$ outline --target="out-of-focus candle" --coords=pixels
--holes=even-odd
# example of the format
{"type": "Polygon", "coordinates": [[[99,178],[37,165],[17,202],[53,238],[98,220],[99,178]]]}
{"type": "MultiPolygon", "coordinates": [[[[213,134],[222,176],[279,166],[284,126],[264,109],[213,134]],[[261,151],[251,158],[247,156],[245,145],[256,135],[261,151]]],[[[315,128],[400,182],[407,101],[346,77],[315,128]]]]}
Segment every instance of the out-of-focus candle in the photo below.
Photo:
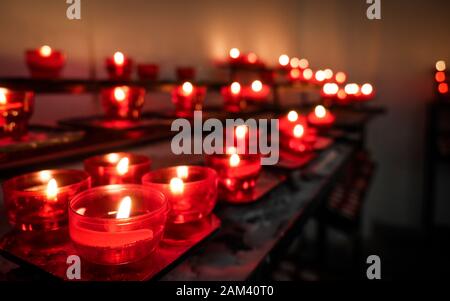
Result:
{"type": "Polygon", "coordinates": [[[347,79],[347,75],[343,72],[337,72],[335,75],[335,79],[336,83],[341,84],[345,83],[347,79]]]}
{"type": "Polygon", "coordinates": [[[185,82],[180,86],[176,86],[172,93],[172,101],[175,106],[175,112],[177,117],[192,117],[194,110],[201,110],[206,93],[206,87],[202,87],[196,86],[189,82],[185,82]]]}
{"type": "Polygon", "coordinates": [[[88,174],[82,171],[72,170],[46,170],[25,174],[8,180],[3,183],[3,190],[5,205],[9,222],[14,228],[23,231],[40,231],[55,230],[67,225],[67,214],[68,202],[78,193],[90,188],[90,178],[88,174]]]}
{"type": "Polygon", "coordinates": [[[243,98],[242,89],[240,83],[234,81],[231,85],[227,86],[221,88],[221,94],[223,98],[224,102],[224,107],[226,111],[231,112],[238,112],[245,107],[245,102],[243,98]]]}
{"type": "Polygon", "coordinates": [[[29,69],[32,77],[43,78],[56,78],[60,76],[66,60],[65,55],[61,51],[52,49],[49,45],[44,45],[38,49],[30,50],[26,50],[26,62],[29,69]]]}
{"type": "Polygon", "coordinates": [[[321,91],[321,96],[324,98],[330,99],[334,99],[337,95],[339,91],[339,86],[335,83],[325,83],[322,88],[321,91]]]}
{"type": "Polygon", "coordinates": [[[218,181],[217,174],[213,169],[200,166],[177,166],[157,170],[150,172],[143,176],[142,181],[143,185],[162,192],[168,199],[171,209],[169,216],[169,223],[180,224],[196,221],[207,216],[212,212],[217,200],[217,189],[218,181]]]}
{"type": "Polygon", "coordinates": [[[279,64],[282,68],[286,68],[290,67],[290,59],[288,55],[284,54],[280,55],[278,60],[279,64]]]}
{"type": "Polygon", "coordinates": [[[243,91],[245,99],[249,101],[258,102],[263,102],[268,100],[268,97],[271,91],[270,87],[269,86],[264,84],[259,80],[254,80],[249,87],[245,87],[243,91]]]}
{"type": "Polygon", "coordinates": [[[33,112],[34,102],[34,93],[26,91],[16,91],[0,87],[0,138],[7,137],[14,139],[19,139],[27,133],[28,127],[28,122],[33,112]]]}
{"type": "Polygon", "coordinates": [[[162,238],[169,209],[167,200],[162,193],[142,185],[125,184],[97,187],[79,194],[69,202],[69,229],[70,237],[79,255],[88,261],[99,264],[111,265],[124,264],[138,261],[150,255],[157,247],[162,238]]]}
{"type": "Polygon", "coordinates": [[[110,153],[108,154],[91,157],[85,160],[84,165],[85,171],[91,175],[93,186],[116,184],[140,184],[142,176],[146,173],[150,171],[151,162],[149,158],[145,156],[129,153],[110,153]]]}
{"type": "Polygon", "coordinates": [[[137,119],[140,117],[141,113],[145,100],[145,94],[146,92],[144,88],[135,86],[117,86],[115,87],[105,88],[101,90],[102,102],[106,117],[114,119],[137,119]]]}
{"type": "Polygon", "coordinates": [[[106,68],[110,79],[115,80],[129,80],[131,77],[133,62],[130,58],[126,57],[121,51],[116,51],[113,56],[106,59],[106,68]]]}
{"type": "Polygon", "coordinates": [[[280,140],[282,148],[297,152],[304,152],[312,150],[312,145],[316,140],[316,133],[313,128],[308,127],[305,117],[299,115],[296,111],[292,110],[288,114],[281,118],[279,123],[280,133],[280,140]]]}
{"type": "Polygon", "coordinates": [[[317,127],[328,127],[332,125],[334,123],[335,119],[334,115],[330,112],[323,106],[321,105],[317,105],[312,112],[309,113],[307,119],[310,124],[317,127]]]}

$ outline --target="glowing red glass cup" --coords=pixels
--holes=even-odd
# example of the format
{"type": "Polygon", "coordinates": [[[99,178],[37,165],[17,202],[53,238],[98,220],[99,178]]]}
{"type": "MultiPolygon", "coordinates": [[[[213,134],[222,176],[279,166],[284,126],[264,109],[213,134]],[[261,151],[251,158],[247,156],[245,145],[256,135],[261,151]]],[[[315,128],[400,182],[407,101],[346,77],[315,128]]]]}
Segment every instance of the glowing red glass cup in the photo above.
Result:
{"type": "Polygon", "coordinates": [[[186,66],[184,67],[177,67],[176,70],[176,76],[178,81],[181,82],[187,81],[191,81],[195,80],[196,76],[196,71],[194,67],[186,66]]]}
{"type": "Polygon", "coordinates": [[[146,174],[142,179],[142,183],[146,186],[162,192],[167,197],[171,209],[169,215],[169,222],[175,224],[181,224],[199,220],[209,215],[212,211],[216,203],[218,182],[217,173],[211,168],[199,166],[176,166],[157,170],[146,174]]]}
{"type": "Polygon", "coordinates": [[[133,64],[133,60],[127,57],[120,51],[114,53],[113,57],[106,58],[105,62],[106,68],[108,75],[111,80],[130,80],[132,71],[133,64]]]}
{"type": "Polygon", "coordinates": [[[244,88],[243,92],[244,96],[247,101],[256,102],[264,102],[268,100],[269,95],[271,92],[270,86],[262,83],[262,82],[258,80],[254,80],[250,86],[244,88]]]}
{"type": "Polygon", "coordinates": [[[280,143],[282,148],[301,153],[303,153],[312,151],[313,145],[317,139],[317,131],[314,129],[309,127],[307,121],[305,117],[301,116],[295,111],[290,111],[287,115],[281,118],[279,123],[280,133],[280,143]]]}
{"type": "Polygon", "coordinates": [[[69,202],[69,229],[70,237],[78,253],[83,259],[97,264],[110,265],[124,264],[138,261],[150,255],[158,245],[163,235],[168,213],[168,203],[164,195],[160,192],[141,185],[126,184],[122,185],[113,185],[98,187],[91,189],[79,194],[69,202]]]}
{"type": "Polygon", "coordinates": [[[145,100],[145,96],[146,92],[144,88],[133,86],[115,86],[117,87],[104,88],[101,92],[102,102],[106,117],[113,119],[137,119],[140,117],[141,113],[145,100]]]}
{"type": "Polygon", "coordinates": [[[29,120],[33,112],[34,104],[34,93],[27,91],[15,91],[4,88],[0,88],[0,138],[6,137],[10,137],[14,139],[18,139],[27,133],[29,120]]]}
{"type": "Polygon", "coordinates": [[[116,184],[140,184],[142,176],[146,173],[150,171],[151,163],[150,159],[146,156],[128,153],[109,153],[109,154],[90,157],[84,161],[84,170],[91,175],[93,186],[116,184]]]}
{"type": "Polygon", "coordinates": [[[59,229],[67,224],[67,213],[69,201],[77,194],[90,188],[90,178],[88,174],[82,171],[72,170],[46,170],[18,176],[8,180],[3,183],[3,188],[4,200],[8,219],[10,224],[15,228],[24,231],[46,231],[59,229]]]}
{"type": "Polygon", "coordinates": [[[238,82],[233,82],[231,85],[227,86],[221,88],[221,94],[223,98],[224,102],[224,109],[229,112],[238,112],[242,110],[245,106],[245,100],[244,100],[242,91],[241,86],[238,82]]]}
{"type": "Polygon", "coordinates": [[[42,46],[41,48],[32,50],[27,50],[25,55],[26,57],[26,62],[29,69],[32,77],[41,78],[56,78],[60,77],[63,68],[65,64],[66,58],[64,54],[61,51],[52,49],[48,46],[42,46]]]}
{"type": "Polygon", "coordinates": [[[315,107],[314,111],[310,112],[308,115],[307,119],[309,124],[314,126],[318,128],[328,128],[332,126],[334,124],[335,120],[335,116],[323,106],[319,105],[315,107]]]}
{"type": "Polygon", "coordinates": [[[158,79],[159,73],[159,66],[155,64],[139,64],[137,67],[138,71],[138,75],[141,80],[146,80],[155,81],[158,79]]]}
{"type": "Polygon", "coordinates": [[[206,164],[217,171],[219,178],[219,187],[227,192],[231,192],[248,191],[254,188],[255,186],[261,170],[261,158],[260,154],[245,154],[230,153],[226,154],[214,154],[206,156],[206,164]]]}
{"type": "Polygon", "coordinates": [[[190,82],[186,82],[179,86],[175,87],[172,93],[172,101],[175,106],[175,113],[177,117],[189,117],[193,116],[194,110],[201,110],[206,94],[206,87],[200,87],[192,85],[190,82]]]}

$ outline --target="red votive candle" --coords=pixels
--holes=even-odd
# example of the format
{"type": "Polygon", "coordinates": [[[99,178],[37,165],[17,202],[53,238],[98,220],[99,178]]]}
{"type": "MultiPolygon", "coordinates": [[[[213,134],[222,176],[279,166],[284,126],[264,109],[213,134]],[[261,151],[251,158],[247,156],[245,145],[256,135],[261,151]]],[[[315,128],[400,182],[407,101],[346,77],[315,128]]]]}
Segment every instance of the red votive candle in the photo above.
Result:
{"type": "Polygon", "coordinates": [[[34,93],[27,91],[15,91],[4,88],[0,88],[0,125],[1,129],[0,134],[0,138],[6,137],[10,137],[14,139],[18,139],[27,133],[29,120],[33,112],[34,104],[34,93]]]}
{"type": "Polygon", "coordinates": [[[138,75],[141,80],[146,80],[155,81],[158,79],[159,73],[159,66],[155,64],[139,64],[137,67],[138,71],[138,75]]]}
{"type": "Polygon", "coordinates": [[[196,166],[178,166],[161,169],[147,173],[142,179],[142,183],[146,186],[162,192],[168,200],[171,209],[169,215],[169,223],[182,224],[198,220],[210,214],[215,206],[217,198],[217,190],[218,180],[216,171],[208,167],[196,166]]]}
{"type": "Polygon", "coordinates": [[[108,153],[110,154],[101,155],[88,158],[84,162],[84,170],[91,175],[93,186],[116,184],[140,184],[142,176],[146,173],[150,171],[151,162],[149,158],[146,156],[129,153],[108,153]]]}
{"type": "Polygon", "coordinates": [[[254,188],[261,169],[261,158],[260,154],[238,154],[234,151],[230,151],[226,154],[214,154],[206,156],[206,164],[216,170],[218,174],[220,188],[228,192],[248,191],[254,188]]]}
{"type": "Polygon", "coordinates": [[[249,87],[245,87],[243,92],[246,100],[256,102],[264,102],[268,100],[268,97],[270,93],[270,87],[267,85],[258,80],[256,80],[252,82],[252,83],[249,87]]]}
{"type": "Polygon", "coordinates": [[[308,119],[308,123],[316,127],[321,128],[327,128],[331,126],[335,121],[335,116],[330,112],[323,106],[321,105],[317,105],[313,111],[309,113],[307,119],[308,119]]]}
{"type": "Polygon", "coordinates": [[[221,94],[223,98],[224,102],[224,109],[228,112],[238,112],[245,107],[245,100],[244,102],[241,86],[238,82],[233,82],[231,85],[227,86],[221,88],[221,94]]]}
{"type": "Polygon", "coordinates": [[[280,138],[281,146],[286,149],[301,153],[311,151],[313,143],[316,141],[316,132],[313,128],[308,127],[306,119],[302,116],[300,116],[297,112],[292,110],[284,117],[280,119],[279,128],[280,126],[280,138]]]}
{"type": "Polygon", "coordinates": [[[62,52],[58,50],[53,50],[50,46],[44,45],[38,49],[30,50],[26,50],[26,62],[29,69],[32,77],[41,78],[56,78],[60,76],[66,60],[65,56],[62,52]]]}
{"type": "Polygon", "coordinates": [[[122,52],[118,51],[114,53],[113,57],[106,58],[106,67],[109,78],[113,80],[130,80],[132,71],[133,61],[129,58],[125,56],[122,52]]]}
{"type": "Polygon", "coordinates": [[[357,99],[360,101],[367,101],[373,99],[374,95],[375,97],[375,92],[372,85],[368,83],[366,83],[362,85],[360,89],[360,94],[359,94],[357,99]]]}
{"type": "Polygon", "coordinates": [[[70,237],[79,255],[84,259],[94,263],[106,265],[118,265],[137,261],[144,258],[153,252],[158,245],[163,235],[168,212],[168,204],[164,195],[160,192],[141,185],[125,184],[123,185],[112,185],[93,188],[78,195],[70,201],[69,216],[69,229],[70,237]]]}
{"type": "Polygon", "coordinates": [[[176,73],[177,81],[181,82],[190,81],[194,81],[196,77],[196,71],[194,67],[186,66],[184,67],[177,67],[176,69],[176,73]]]}
{"type": "Polygon", "coordinates": [[[55,230],[67,225],[67,215],[68,203],[74,196],[80,192],[90,188],[90,178],[88,174],[83,171],[73,170],[43,170],[18,176],[8,180],[3,183],[3,190],[5,206],[9,223],[15,228],[24,231],[42,231],[55,230]]]}
{"type": "Polygon", "coordinates": [[[201,110],[206,93],[206,87],[197,87],[193,85],[189,82],[185,82],[180,86],[175,87],[172,93],[172,101],[175,106],[175,112],[177,117],[189,117],[193,116],[194,110],[201,110]]]}
{"type": "Polygon", "coordinates": [[[101,90],[102,104],[107,118],[118,119],[137,119],[140,117],[141,113],[145,100],[145,94],[146,92],[144,88],[133,86],[117,86],[115,87],[105,88],[101,90]]]}

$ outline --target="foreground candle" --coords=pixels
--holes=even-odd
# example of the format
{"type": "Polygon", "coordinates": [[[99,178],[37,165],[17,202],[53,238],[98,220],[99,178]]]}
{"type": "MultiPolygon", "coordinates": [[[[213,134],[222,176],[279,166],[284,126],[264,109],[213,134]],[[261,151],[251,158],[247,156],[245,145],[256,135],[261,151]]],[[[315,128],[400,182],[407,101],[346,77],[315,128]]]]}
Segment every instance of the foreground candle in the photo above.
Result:
{"type": "Polygon", "coordinates": [[[45,78],[56,78],[60,76],[65,63],[65,55],[61,51],[55,50],[48,46],[44,45],[38,49],[30,50],[26,50],[26,62],[31,73],[32,77],[45,78]]]}
{"type": "Polygon", "coordinates": [[[160,192],[141,185],[126,184],[122,185],[111,185],[94,188],[79,194],[70,201],[69,216],[69,229],[70,237],[78,253],[82,258],[94,263],[108,265],[124,264],[137,261],[144,258],[153,252],[161,240],[165,226],[169,207],[165,196],[160,192]]]}
{"type": "Polygon", "coordinates": [[[108,153],[110,154],[96,156],[89,158],[84,161],[84,165],[85,171],[91,174],[93,186],[128,183],[131,184],[140,184],[142,176],[146,173],[150,171],[151,162],[148,157],[141,155],[126,153],[108,153]]]}
{"type": "Polygon", "coordinates": [[[121,52],[117,50],[113,56],[106,59],[106,68],[110,79],[115,80],[130,80],[131,76],[133,61],[127,57],[121,52]]]}
{"type": "Polygon", "coordinates": [[[229,150],[227,154],[214,154],[206,156],[206,163],[217,171],[219,178],[219,186],[229,192],[246,191],[254,188],[261,169],[261,159],[259,154],[237,154],[234,147],[233,150],[229,150]]]}
{"type": "Polygon", "coordinates": [[[102,89],[101,93],[102,97],[102,104],[107,118],[118,119],[137,119],[140,117],[141,113],[145,100],[145,94],[146,92],[144,88],[132,86],[115,86],[117,87],[106,88],[102,89]]]}
{"type": "Polygon", "coordinates": [[[14,139],[19,139],[28,132],[28,122],[32,114],[34,105],[34,93],[26,91],[15,91],[4,88],[0,88],[0,138],[6,137],[10,137],[14,139]]]}
{"type": "Polygon", "coordinates": [[[195,221],[209,215],[212,211],[216,203],[217,197],[217,189],[218,181],[217,174],[213,169],[200,166],[178,166],[161,169],[148,173],[142,177],[142,182],[144,185],[162,192],[168,199],[171,209],[169,216],[169,223],[180,224],[195,221]]]}
{"type": "Polygon", "coordinates": [[[191,82],[186,82],[179,86],[175,87],[172,93],[172,101],[175,106],[175,112],[177,117],[192,117],[194,110],[201,110],[202,106],[206,93],[206,87],[195,87],[191,82]]]}
{"type": "Polygon", "coordinates": [[[3,183],[4,200],[9,222],[14,228],[24,231],[56,230],[67,224],[67,214],[68,202],[78,193],[90,188],[90,179],[88,174],[82,171],[72,170],[45,170],[43,171],[30,173],[15,177],[3,183]]]}

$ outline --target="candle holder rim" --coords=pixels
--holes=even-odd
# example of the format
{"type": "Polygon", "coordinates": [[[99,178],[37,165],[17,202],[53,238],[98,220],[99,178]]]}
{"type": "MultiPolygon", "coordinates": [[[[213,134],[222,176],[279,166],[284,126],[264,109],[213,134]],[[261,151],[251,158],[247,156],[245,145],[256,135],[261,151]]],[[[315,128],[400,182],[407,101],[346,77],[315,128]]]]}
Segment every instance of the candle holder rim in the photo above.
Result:
{"type": "Polygon", "coordinates": [[[147,172],[142,176],[142,180],[143,185],[149,185],[149,186],[154,184],[161,185],[169,187],[171,183],[166,183],[156,182],[150,181],[149,177],[162,172],[167,172],[170,170],[176,170],[176,168],[180,167],[185,166],[189,169],[192,169],[199,170],[207,172],[206,176],[204,178],[197,180],[191,181],[187,181],[183,180],[183,185],[188,186],[198,184],[198,183],[218,176],[216,170],[210,167],[205,166],[193,165],[180,165],[176,166],[166,167],[147,172]]]}
{"type": "Polygon", "coordinates": [[[169,206],[167,198],[161,191],[147,187],[143,185],[137,184],[115,184],[111,185],[107,185],[95,187],[88,189],[77,194],[74,198],[70,200],[68,206],[71,213],[76,215],[77,217],[85,222],[106,224],[104,223],[112,223],[120,225],[126,224],[130,222],[136,222],[142,219],[147,219],[153,217],[158,214],[169,211],[169,206]],[[136,216],[131,216],[127,218],[116,219],[99,217],[92,217],[79,214],[73,207],[74,203],[80,199],[88,195],[97,193],[99,191],[106,191],[106,192],[115,190],[115,189],[119,190],[123,189],[127,189],[134,190],[139,189],[140,191],[151,192],[158,196],[162,201],[162,205],[158,209],[136,216]]]}
{"type": "Polygon", "coordinates": [[[35,174],[37,175],[41,172],[47,171],[53,174],[56,173],[76,173],[84,177],[83,179],[75,183],[70,184],[62,186],[58,186],[58,194],[61,193],[72,190],[75,187],[80,186],[86,183],[90,185],[91,177],[87,172],[81,170],[71,169],[51,169],[47,170],[36,171],[16,176],[4,181],[2,185],[3,189],[9,193],[13,193],[19,195],[25,196],[42,195],[42,190],[36,191],[31,191],[19,190],[15,187],[14,183],[18,180],[24,178],[29,177],[35,174]]]}

